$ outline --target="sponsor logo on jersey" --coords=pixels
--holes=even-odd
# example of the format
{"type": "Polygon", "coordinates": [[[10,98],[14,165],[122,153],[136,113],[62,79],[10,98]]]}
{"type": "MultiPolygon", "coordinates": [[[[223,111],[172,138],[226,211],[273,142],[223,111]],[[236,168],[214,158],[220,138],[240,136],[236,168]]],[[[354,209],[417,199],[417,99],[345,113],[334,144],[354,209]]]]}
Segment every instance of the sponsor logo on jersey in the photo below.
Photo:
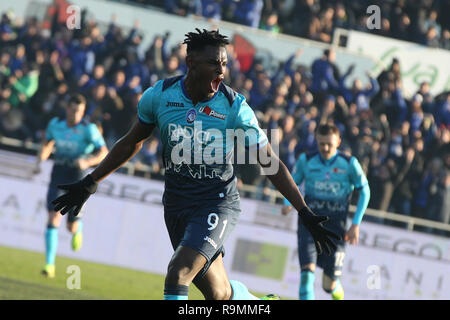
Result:
{"type": "Polygon", "coordinates": [[[342,169],[336,168],[334,168],[333,171],[334,173],[343,174],[347,173],[347,171],[342,169]]]}
{"type": "Polygon", "coordinates": [[[208,106],[202,106],[199,110],[199,112],[209,115],[209,116],[217,118],[223,120],[226,118],[226,115],[219,113],[215,111],[208,106]]]}
{"type": "Polygon", "coordinates": [[[184,107],[184,104],[181,102],[172,102],[168,101],[166,105],[166,107],[184,107]]]}
{"type": "Polygon", "coordinates": [[[186,119],[187,123],[191,124],[192,123],[196,120],[197,115],[197,111],[193,108],[191,108],[186,114],[186,119]]]}
{"type": "Polygon", "coordinates": [[[346,202],[341,202],[329,200],[319,200],[313,199],[315,200],[309,200],[308,202],[308,206],[313,210],[325,210],[329,213],[338,213],[347,212],[348,208],[348,206],[346,202]]]}
{"type": "Polygon", "coordinates": [[[205,236],[204,240],[211,244],[215,249],[217,249],[217,245],[214,240],[207,236],[205,236]]]}
{"type": "Polygon", "coordinates": [[[319,191],[336,193],[340,191],[341,189],[341,183],[337,182],[323,181],[315,181],[314,186],[315,190],[319,191]]]}

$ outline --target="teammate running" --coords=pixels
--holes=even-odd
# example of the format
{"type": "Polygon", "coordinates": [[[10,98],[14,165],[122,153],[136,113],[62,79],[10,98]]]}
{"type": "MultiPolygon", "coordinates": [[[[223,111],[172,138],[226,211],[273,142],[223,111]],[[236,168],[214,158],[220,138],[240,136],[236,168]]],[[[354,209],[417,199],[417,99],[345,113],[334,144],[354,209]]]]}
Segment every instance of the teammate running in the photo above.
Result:
{"type": "MultiPolygon", "coordinates": [[[[293,177],[297,185],[305,182],[304,188],[305,200],[314,212],[320,215],[325,215],[331,217],[325,226],[345,239],[337,242],[337,250],[330,256],[318,253],[314,245],[314,239],[308,231],[308,227],[299,219],[298,226],[298,249],[301,271],[301,277],[299,295],[300,300],[311,300],[315,299],[314,290],[315,270],[316,264],[323,269],[322,287],[326,292],[331,293],[333,300],[344,300],[344,291],[339,279],[342,273],[346,241],[355,246],[358,242],[359,232],[359,226],[370,199],[370,191],[368,182],[358,161],[355,157],[346,155],[337,149],[341,142],[339,130],[334,124],[321,124],[316,131],[316,138],[319,152],[308,154],[301,154],[295,166],[293,177]],[[352,193],[355,187],[359,194],[359,199],[351,225],[349,229],[347,223],[348,210],[352,193]]],[[[282,209],[283,214],[287,214],[291,208],[289,204],[282,209]]]]}
{"type": "MultiPolygon", "coordinates": [[[[50,278],[55,277],[55,260],[58,243],[58,230],[62,216],[50,202],[64,192],[56,187],[61,184],[77,181],[84,176],[87,168],[97,165],[106,155],[108,151],[103,138],[96,125],[85,122],[83,118],[86,105],[86,100],[81,94],[74,94],[69,100],[65,120],[55,117],[49,122],[44,140],[38,155],[35,172],[40,172],[40,163],[48,159],[55,148],[54,163],[51,175],[51,179],[47,195],[47,207],[49,216],[45,233],[46,261],[42,274],[50,278]]],[[[75,252],[80,249],[82,244],[82,228],[81,215],[74,214],[72,209],[67,218],[67,228],[72,234],[72,248],[75,252]]]]}
{"type": "MultiPolygon", "coordinates": [[[[329,252],[336,248],[331,239],[335,234],[323,228],[321,223],[328,218],[316,216],[306,205],[288,170],[272,151],[266,135],[259,127],[253,111],[242,96],[223,83],[227,62],[227,53],[225,47],[229,42],[219,31],[198,30],[186,34],[187,55],[186,60],[188,70],[186,75],[158,81],[154,86],[145,91],[138,105],[138,120],[126,135],[118,140],[108,155],[96,169],[79,182],[62,187],[69,192],[52,202],[63,214],[74,208],[79,208],[96,190],[98,183],[122,165],[140,150],[144,140],[150,136],[155,126],[159,128],[164,149],[163,156],[165,167],[165,191],[163,197],[165,223],[175,252],[169,264],[165,280],[164,299],[173,300],[187,300],[189,285],[193,282],[203,294],[206,299],[225,300],[229,299],[242,300],[259,299],[250,294],[246,286],[235,280],[229,280],[223,262],[224,242],[236,224],[240,214],[240,202],[231,160],[234,142],[230,137],[238,130],[247,134],[246,145],[250,151],[258,150],[258,161],[266,171],[278,166],[268,177],[281,193],[293,203],[304,223],[313,235],[318,249],[323,248],[329,252]],[[264,157],[272,162],[262,161],[264,157]]],[[[264,299],[277,299],[272,295],[264,299]]]]}

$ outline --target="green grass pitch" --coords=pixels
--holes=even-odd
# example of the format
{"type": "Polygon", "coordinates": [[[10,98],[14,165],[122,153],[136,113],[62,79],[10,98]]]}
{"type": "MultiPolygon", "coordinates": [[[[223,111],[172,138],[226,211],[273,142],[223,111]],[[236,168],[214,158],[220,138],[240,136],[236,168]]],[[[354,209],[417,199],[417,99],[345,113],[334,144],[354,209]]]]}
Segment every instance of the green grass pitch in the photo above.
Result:
{"type": "MultiPolygon", "coordinates": [[[[48,279],[42,276],[40,272],[45,262],[44,254],[0,246],[0,299],[21,300],[37,299],[42,300],[52,299],[57,300],[101,300],[105,299],[124,300],[161,300],[163,296],[164,276],[145,272],[66,258],[56,256],[56,278],[48,279]],[[66,274],[67,266],[76,265],[80,267],[81,273],[80,289],[68,289],[66,283],[71,274],[66,274]]],[[[203,296],[197,288],[192,285],[189,292],[189,299],[203,300],[203,296]]]]}
{"type": "MultiPolygon", "coordinates": [[[[30,251],[0,246],[0,300],[110,300],[161,300],[163,296],[164,282],[164,276],[140,271],[56,256],[56,277],[51,279],[43,277],[40,273],[45,261],[44,254],[30,251]],[[65,272],[70,264],[79,266],[81,273],[80,289],[67,289],[67,279],[72,275],[65,272]]],[[[189,290],[189,300],[203,300],[203,294],[192,284],[189,290]]],[[[261,297],[263,294],[254,293],[261,297]]]]}

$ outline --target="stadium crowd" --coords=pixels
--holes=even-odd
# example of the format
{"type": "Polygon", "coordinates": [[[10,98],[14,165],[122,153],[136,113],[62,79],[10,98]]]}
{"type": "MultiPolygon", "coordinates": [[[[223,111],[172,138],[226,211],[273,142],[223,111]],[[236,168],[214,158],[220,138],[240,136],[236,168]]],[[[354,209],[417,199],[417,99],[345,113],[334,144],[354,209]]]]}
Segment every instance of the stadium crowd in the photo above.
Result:
{"type": "Polygon", "coordinates": [[[158,6],[170,13],[184,16],[189,15],[198,15],[211,19],[228,21],[266,30],[276,33],[283,33],[323,42],[330,43],[335,29],[340,28],[369,32],[402,40],[415,42],[428,46],[450,49],[450,1],[428,0],[361,0],[357,1],[347,0],[207,0],[188,1],[184,0],[128,0],[133,2],[158,6]],[[371,13],[367,13],[367,8],[372,5],[377,5],[380,9],[381,16],[380,29],[369,30],[366,25],[371,13]]]}
{"type": "MultiPolygon", "coordinates": [[[[293,61],[303,53],[299,49],[288,60],[282,62],[275,73],[268,72],[261,61],[256,60],[247,72],[242,72],[232,44],[228,48],[229,62],[225,82],[246,97],[257,116],[262,128],[279,130],[280,157],[291,171],[301,152],[315,151],[314,131],[319,123],[332,120],[340,127],[343,140],[341,150],[356,156],[367,174],[372,192],[369,207],[450,224],[450,94],[446,92],[434,97],[430,92],[428,83],[424,82],[411,99],[406,99],[402,93],[401,59],[393,59],[391,66],[376,78],[368,76],[371,84],[365,88],[359,78],[348,88],[345,81],[352,73],[353,67],[341,71],[336,62],[336,54],[332,49],[327,50],[310,65],[294,65],[293,61]]],[[[172,48],[166,47],[169,33],[155,37],[142,58],[136,52],[142,40],[138,21],[128,33],[116,24],[113,16],[105,34],[101,33],[98,24],[92,20],[82,19],[82,29],[69,30],[59,22],[56,14],[47,29],[41,29],[41,22],[34,18],[28,18],[20,23],[12,19],[9,13],[3,13],[0,22],[0,135],[40,143],[50,118],[63,115],[70,92],[81,92],[87,99],[86,117],[102,129],[109,147],[127,131],[136,116],[137,103],[143,91],[160,79],[182,74],[186,71],[184,47],[180,45],[172,48]]],[[[144,164],[152,168],[153,173],[162,170],[160,142],[156,133],[133,160],[137,165],[144,164]]],[[[261,186],[260,199],[268,196],[271,187],[269,181],[258,173],[258,165],[239,165],[236,170],[241,184],[261,186]]]]}

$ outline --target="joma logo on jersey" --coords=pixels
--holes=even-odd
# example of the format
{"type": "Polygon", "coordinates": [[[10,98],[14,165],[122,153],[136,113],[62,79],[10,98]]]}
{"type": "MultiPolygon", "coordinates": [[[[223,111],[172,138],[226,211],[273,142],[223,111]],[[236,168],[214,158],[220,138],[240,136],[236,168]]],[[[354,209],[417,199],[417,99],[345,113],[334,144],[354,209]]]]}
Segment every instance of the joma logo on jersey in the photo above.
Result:
{"type": "Polygon", "coordinates": [[[226,118],[226,115],[219,113],[215,111],[208,106],[202,106],[199,110],[200,113],[203,113],[209,115],[209,116],[217,118],[223,120],[226,118]]]}
{"type": "Polygon", "coordinates": [[[215,249],[217,249],[217,245],[214,240],[207,236],[205,236],[204,240],[211,244],[215,249]]]}
{"type": "Polygon", "coordinates": [[[184,107],[184,104],[181,102],[172,102],[168,101],[166,105],[166,107],[184,107]]]}

